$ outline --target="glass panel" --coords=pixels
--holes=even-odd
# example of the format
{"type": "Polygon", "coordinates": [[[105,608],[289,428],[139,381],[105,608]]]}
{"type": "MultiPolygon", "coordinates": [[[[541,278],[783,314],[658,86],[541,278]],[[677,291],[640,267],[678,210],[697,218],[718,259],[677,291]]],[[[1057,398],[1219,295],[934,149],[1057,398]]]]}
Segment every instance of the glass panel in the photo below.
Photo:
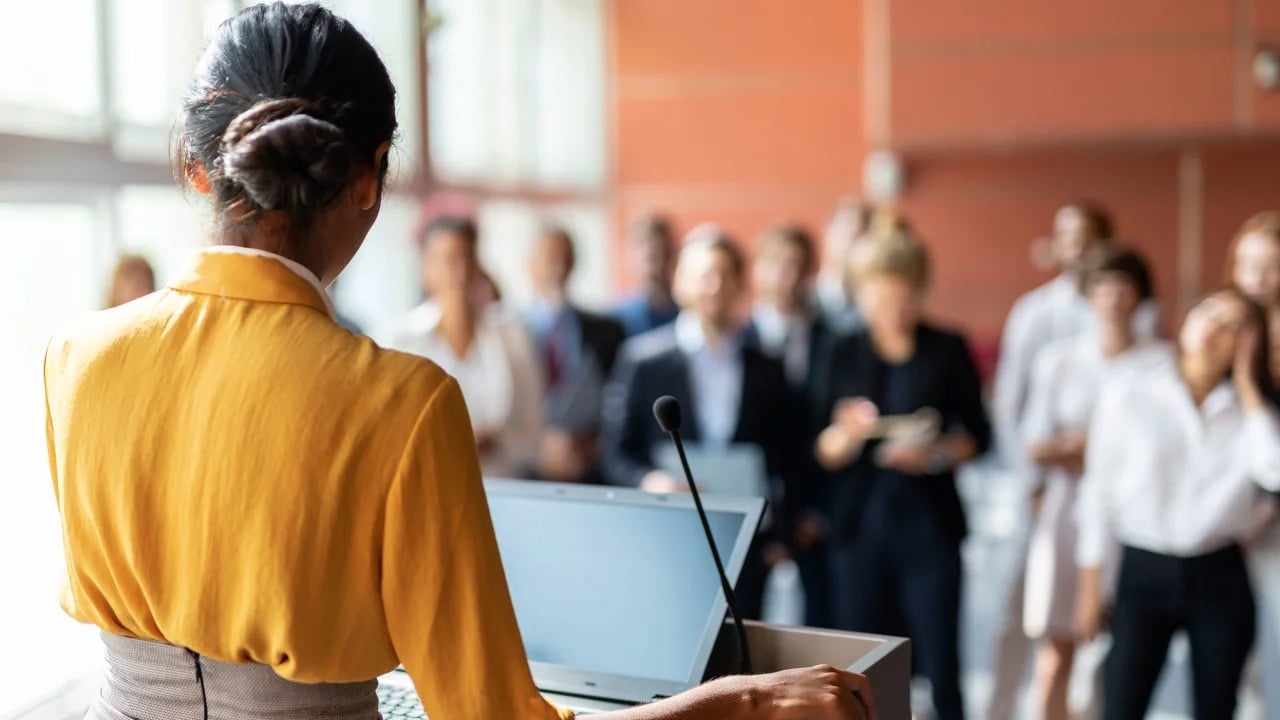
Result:
{"type": "Polygon", "coordinates": [[[0,355],[0,477],[6,478],[0,490],[0,567],[4,567],[6,593],[0,624],[0,678],[0,718],[60,688],[65,682],[96,669],[101,653],[96,631],[67,619],[56,603],[63,569],[59,525],[51,488],[45,441],[41,361],[48,336],[80,314],[100,306],[106,256],[102,213],[92,204],[0,204],[0,236],[6,242],[6,261],[0,264],[0,355]]]}
{"type": "Polygon", "coordinates": [[[117,153],[124,157],[148,160],[163,160],[167,155],[169,134],[205,39],[204,25],[216,16],[219,4],[223,13],[231,9],[224,3],[212,5],[195,0],[113,0],[107,4],[111,70],[109,85],[113,117],[122,131],[115,144],[117,153]]]}
{"type": "Polygon", "coordinates": [[[561,204],[544,206],[522,201],[501,200],[481,203],[477,213],[481,234],[480,246],[482,261],[500,287],[506,300],[515,307],[526,305],[532,294],[531,284],[527,275],[528,259],[532,242],[544,224],[555,223],[563,225],[573,237],[578,260],[569,288],[575,300],[588,307],[602,308],[610,298],[611,260],[607,216],[600,205],[592,203],[561,204]]]}
{"type": "Polygon", "coordinates": [[[3,20],[0,24],[0,66],[7,70],[0,73],[0,130],[41,136],[79,138],[91,137],[101,131],[98,52],[99,42],[95,0],[62,0],[58,2],[23,2],[5,3],[3,20]],[[58,30],[51,34],[40,29],[54,27],[58,30]]]}
{"type": "Polygon", "coordinates": [[[576,188],[599,187],[604,181],[605,133],[604,30],[602,0],[430,0],[431,12],[440,22],[427,41],[430,61],[429,105],[432,158],[439,176],[450,181],[491,184],[530,184],[576,188]]]}
{"type": "Polygon", "coordinates": [[[501,175],[498,165],[498,67],[513,64],[509,49],[498,42],[497,21],[499,16],[497,0],[431,0],[429,7],[439,24],[428,37],[429,80],[428,87],[429,139],[434,169],[441,177],[456,181],[475,182],[496,179],[501,175]]]}
{"type": "Polygon", "coordinates": [[[340,314],[353,320],[365,333],[382,342],[389,341],[408,310],[418,304],[422,297],[419,275],[419,255],[411,240],[418,218],[418,203],[415,199],[402,196],[384,195],[380,213],[362,247],[346,270],[330,289],[340,314]]]}
{"type": "Polygon", "coordinates": [[[542,15],[537,28],[533,86],[531,93],[531,120],[534,126],[529,139],[532,158],[532,181],[540,185],[564,187],[597,187],[605,182],[605,49],[603,3],[599,0],[544,0],[540,4],[542,15]]]}
{"type": "Polygon", "coordinates": [[[176,187],[154,186],[126,186],[116,194],[116,222],[119,233],[118,249],[122,252],[144,255],[153,266],[159,285],[168,282],[184,266],[192,252],[207,243],[211,218],[208,200],[196,194],[185,196],[176,187]]]}

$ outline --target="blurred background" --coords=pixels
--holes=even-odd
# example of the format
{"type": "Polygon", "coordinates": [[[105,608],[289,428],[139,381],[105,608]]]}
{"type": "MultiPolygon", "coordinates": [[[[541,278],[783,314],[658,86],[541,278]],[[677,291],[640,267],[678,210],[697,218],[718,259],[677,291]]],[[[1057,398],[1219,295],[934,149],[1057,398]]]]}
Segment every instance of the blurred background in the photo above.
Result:
{"type": "MultiPolygon", "coordinates": [[[[338,0],[324,3],[354,21],[379,49],[399,90],[400,133],[389,192],[368,243],[334,291],[339,309],[375,335],[420,300],[417,253],[410,239],[422,216],[445,209],[474,212],[482,228],[482,255],[506,295],[518,302],[527,296],[526,251],[543,222],[556,219],[576,236],[580,260],[574,291],[588,305],[604,306],[633,286],[623,228],[646,211],[667,212],[681,232],[704,220],[717,222],[748,246],[765,226],[788,219],[821,230],[840,197],[860,196],[900,207],[931,246],[937,266],[930,302],[934,317],[964,329],[989,369],[1012,300],[1052,275],[1036,257],[1056,207],[1076,198],[1095,198],[1115,213],[1119,238],[1140,248],[1153,265],[1166,325],[1222,277],[1226,248],[1237,226],[1254,211],[1280,206],[1276,180],[1280,159],[1280,2],[1273,0],[521,0],[338,0]]],[[[245,3],[221,0],[5,0],[0,28],[0,391],[0,577],[22,590],[0,599],[0,718],[19,711],[98,661],[97,636],[63,619],[55,601],[61,553],[44,452],[39,357],[48,335],[78,314],[103,306],[113,264],[125,252],[145,255],[163,282],[205,237],[206,207],[176,189],[168,159],[171,123],[207,33],[245,3]]],[[[999,571],[998,539],[1017,531],[988,503],[969,561],[999,571]]],[[[976,657],[986,652],[975,639],[999,604],[978,598],[966,611],[974,620],[966,634],[976,657]]]]}

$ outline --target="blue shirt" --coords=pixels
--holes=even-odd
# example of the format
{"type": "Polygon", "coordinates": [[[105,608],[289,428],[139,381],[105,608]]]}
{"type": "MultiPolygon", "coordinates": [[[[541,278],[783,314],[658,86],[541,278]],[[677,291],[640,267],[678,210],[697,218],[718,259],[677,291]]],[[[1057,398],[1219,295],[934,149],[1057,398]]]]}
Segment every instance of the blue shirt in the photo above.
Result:
{"type": "Polygon", "coordinates": [[[708,345],[699,320],[691,314],[681,313],[675,322],[676,342],[689,363],[691,389],[702,443],[709,445],[727,445],[731,443],[737,428],[742,400],[743,372],[741,333],[735,333],[718,346],[708,345]]]}
{"type": "Polygon", "coordinates": [[[615,308],[614,315],[624,326],[627,337],[633,337],[667,325],[675,321],[679,313],[678,308],[674,306],[662,308],[651,307],[649,295],[639,295],[622,302],[615,308]]]}

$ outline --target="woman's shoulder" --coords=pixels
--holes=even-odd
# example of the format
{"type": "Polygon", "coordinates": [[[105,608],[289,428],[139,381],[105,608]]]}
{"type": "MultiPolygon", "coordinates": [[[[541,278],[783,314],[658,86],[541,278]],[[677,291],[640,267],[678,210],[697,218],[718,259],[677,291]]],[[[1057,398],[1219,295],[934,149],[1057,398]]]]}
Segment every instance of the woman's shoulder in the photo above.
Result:
{"type": "Polygon", "coordinates": [[[917,333],[918,343],[921,349],[927,351],[953,353],[960,352],[971,353],[969,341],[965,333],[960,329],[930,321],[922,321],[918,327],[917,333]]]}

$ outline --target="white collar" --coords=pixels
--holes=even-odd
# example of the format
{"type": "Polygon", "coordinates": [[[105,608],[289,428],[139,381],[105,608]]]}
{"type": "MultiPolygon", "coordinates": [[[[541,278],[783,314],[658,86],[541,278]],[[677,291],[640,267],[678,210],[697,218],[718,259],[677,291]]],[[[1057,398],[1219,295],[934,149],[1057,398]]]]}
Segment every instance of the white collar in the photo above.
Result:
{"type": "Polygon", "coordinates": [[[706,337],[699,319],[692,312],[682,311],[677,317],[674,328],[677,345],[684,354],[691,356],[707,351],[719,356],[735,356],[739,350],[741,343],[741,332],[732,332],[721,347],[712,350],[708,347],[706,337]]]}
{"type": "Polygon", "coordinates": [[[228,245],[213,245],[205,249],[209,252],[213,252],[261,257],[273,259],[277,261],[306,281],[314,288],[321,298],[330,317],[336,321],[337,314],[331,298],[319,279],[312,271],[300,263],[278,254],[252,248],[228,245]]]}

